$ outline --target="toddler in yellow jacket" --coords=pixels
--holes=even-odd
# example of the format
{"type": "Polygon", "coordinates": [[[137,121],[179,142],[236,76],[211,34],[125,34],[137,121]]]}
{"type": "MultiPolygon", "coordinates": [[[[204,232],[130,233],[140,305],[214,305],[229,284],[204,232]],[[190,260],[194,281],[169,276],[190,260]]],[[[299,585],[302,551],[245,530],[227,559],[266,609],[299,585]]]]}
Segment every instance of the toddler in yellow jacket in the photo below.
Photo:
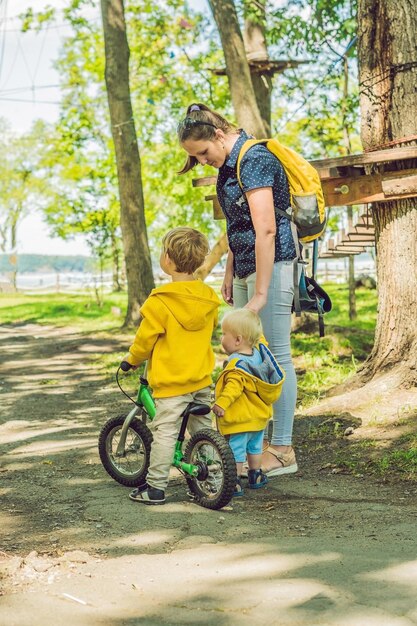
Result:
{"type": "Polygon", "coordinates": [[[285,375],[267,346],[263,334],[262,326],[259,316],[248,308],[234,310],[226,314],[222,322],[222,347],[229,356],[225,366],[217,381],[215,389],[215,403],[212,408],[218,419],[218,427],[221,433],[227,437],[236,461],[238,479],[234,496],[243,496],[241,477],[243,464],[247,458],[249,468],[248,475],[248,488],[257,489],[263,487],[268,481],[267,477],[261,470],[262,449],[264,430],[272,414],[272,404],[279,398],[285,375]]]}
{"type": "MultiPolygon", "coordinates": [[[[193,401],[211,405],[211,375],[214,365],[214,356],[211,344],[212,332],[217,325],[219,300],[212,288],[194,277],[194,272],[202,265],[209,250],[207,239],[201,232],[188,227],[179,227],[170,231],[164,236],[160,264],[164,272],[171,276],[172,282],[154,289],[140,309],[142,319],[129,353],[124,359],[135,367],[147,359],[148,364],[147,375],[156,405],[156,417],[152,423],[153,439],[146,482],[130,493],[130,499],[147,504],[165,504],[165,490],[169,480],[169,473],[181,419],[181,414],[188,404],[193,401]]],[[[210,415],[201,416],[191,415],[188,426],[191,436],[200,429],[212,427],[210,415]]]]}

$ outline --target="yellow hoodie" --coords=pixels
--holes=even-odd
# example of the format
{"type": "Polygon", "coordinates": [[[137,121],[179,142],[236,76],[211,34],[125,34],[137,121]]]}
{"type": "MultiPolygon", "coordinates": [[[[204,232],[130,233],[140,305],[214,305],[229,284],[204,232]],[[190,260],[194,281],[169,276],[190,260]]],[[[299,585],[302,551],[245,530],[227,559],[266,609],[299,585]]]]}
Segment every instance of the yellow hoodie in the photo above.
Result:
{"type": "Polygon", "coordinates": [[[218,322],[218,309],[220,302],[213,289],[199,280],[173,282],[154,289],[141,308],[142,319],[137,331],[134,342],[130,348],[128,361],[134,366],[148,359],[148,379],[155,398],[160,398],[181,395],[195,391],[211,384],[211,375],[214,365],[214,356],[211,345],[212,333],[218,322]]]}
{"type": "Polygon", "coordinates": [[[224,416],[217,418],[220,432],[224,435],[263,430],[272,414],[272,404],[279,398],[285,378],[285,374],[266,345],[259,343],[258,348],[262,358],[262,364],[257,367],[237,358],[233,358],[229,361],[217,380],[215,391],[215,403],[225,410],[224,416]]]}

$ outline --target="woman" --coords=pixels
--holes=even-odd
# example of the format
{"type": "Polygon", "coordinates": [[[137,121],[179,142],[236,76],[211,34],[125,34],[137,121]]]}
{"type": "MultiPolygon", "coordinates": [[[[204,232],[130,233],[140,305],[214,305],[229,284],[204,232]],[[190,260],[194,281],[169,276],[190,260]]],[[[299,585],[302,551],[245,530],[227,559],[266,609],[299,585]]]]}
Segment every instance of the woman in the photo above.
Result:
{"type": "Polygon", "coordinates": [[[281,396],[274,406],[273,432],[270,444],[262,454],[262,470],[270,477],[297,471],[297,465],[292,443],[293,422],[296,403],[297,386],[290,345],[291,313],[293,297],[293,263],[296,253],[289,220],[277,213],[274,208],[286,210],[290,204],[288,182],[284,169],[276,157],[263,145],[254,145],[243,157],[240,166],[241,188],[237,179],[236,166],[240,149],[249,136],[244,130],[237,129],[220,115],[201,103],[188,106],[186,118],[178,124],[178,136],[181,146],[189,154],[186,162],[180,173],[185,173],[197,164],[210,165],[219,170],[217,185],[217,196],[226,218],[229,247],[225,275],[221,291],[225,302],[238,308],[247,307],[260,315],[265,334],[272,352],[287,374],[281,396]]]}

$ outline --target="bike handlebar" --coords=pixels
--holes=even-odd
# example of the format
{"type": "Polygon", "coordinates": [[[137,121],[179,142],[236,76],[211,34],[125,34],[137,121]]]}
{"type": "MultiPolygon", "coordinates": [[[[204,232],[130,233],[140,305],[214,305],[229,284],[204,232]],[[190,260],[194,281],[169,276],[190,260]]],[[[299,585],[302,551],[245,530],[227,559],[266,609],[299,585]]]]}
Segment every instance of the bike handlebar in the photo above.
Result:
{"type": "Polygon", "coordinates": [[[132,366],[129,362],[125,361],[122,361],[120,365],[120,368],[125,372],[129,371],[132,367],[132,366]]]}

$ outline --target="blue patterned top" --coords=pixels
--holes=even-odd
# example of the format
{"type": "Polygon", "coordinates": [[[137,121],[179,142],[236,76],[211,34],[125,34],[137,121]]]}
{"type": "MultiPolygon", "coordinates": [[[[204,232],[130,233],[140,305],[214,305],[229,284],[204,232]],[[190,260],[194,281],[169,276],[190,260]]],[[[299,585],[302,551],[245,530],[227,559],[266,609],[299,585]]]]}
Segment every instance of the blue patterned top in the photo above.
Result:
{"type": "MultiPolygon", "coordinates": [[[[256,271],[255,256],[255,233],[248,204],[244,192],[263,187],[272,187],[273,192],[274,206],[284,211],[290,206],[290,200],[288,182],[284,169],[279,160],[264,145],[256,145],[249,149],[242,159],[240,166],[240,174],[243,190],[239,186],[236,172],[238,156],[243,143],[251,137],[243,130],[240,130],[240,136],[233,147],[231,153],[219,171],[216,190],[219,201],[226,218],[228,241],[234,256],[234,272],[237,277],[243,278],[256,271]]],[[[295,259],[296,253],[289,220],[276,213],[277,234],[275,240],[275,257],[274,262],[295,259]]]]}

